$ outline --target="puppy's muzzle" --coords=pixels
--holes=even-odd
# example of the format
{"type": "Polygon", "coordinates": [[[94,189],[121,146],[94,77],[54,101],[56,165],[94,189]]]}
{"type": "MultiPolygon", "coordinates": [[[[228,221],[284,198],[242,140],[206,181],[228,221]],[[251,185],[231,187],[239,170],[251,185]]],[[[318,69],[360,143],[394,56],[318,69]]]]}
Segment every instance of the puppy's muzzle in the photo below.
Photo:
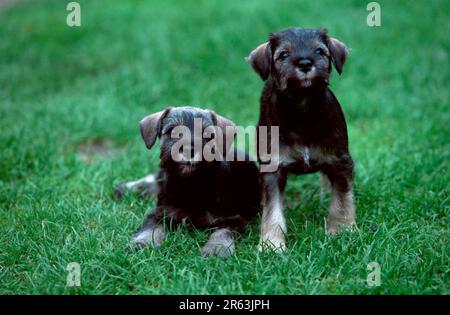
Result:
{"type": "Polygon", "coordinates": [[[298,69],[303,72],[306,73],[308,73],[312,68],[313,67],[313,63],[310,59],[304,58],[305,59],[300,59],[297,64],[298,69]]]}

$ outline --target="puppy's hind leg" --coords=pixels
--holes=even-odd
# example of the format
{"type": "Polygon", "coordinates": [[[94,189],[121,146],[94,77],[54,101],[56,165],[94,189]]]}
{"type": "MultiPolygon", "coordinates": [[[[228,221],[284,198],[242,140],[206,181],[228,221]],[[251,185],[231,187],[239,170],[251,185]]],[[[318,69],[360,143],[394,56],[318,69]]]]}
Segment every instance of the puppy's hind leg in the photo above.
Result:
{"type": "Polygon", "coordinates": [[[235,249],[233,232],[229,229],[225,228],[219,228],[212,233],[209,238],[207,242],[204,246],[201,251],[202,255],[206,257],[211,256],[218,256],[226,258],[230,256],[234,253],[235,249]]]}
{"type": "Polygon", "coordinates": [[[157,188],[156,174],[150,174],[135,181],[131,181],[122,183],[116,186],[114,190],[114,195],[119,198],[123,197],[126,191],[131,191],[138,194],[142,195],[146,197],[156,194],[157,188]]]}
{"type": "Polygon", "coordinates": [[[134,248],[141,248],[150,245],[153,247],[157,247],[161,245],[165,238],[165,229],[161,222],[162,220],[163,212],[161,208],[156,208],[153,213],[149,214],[144,223],[142,227],[133,235],[130,246],[134,248]]]}

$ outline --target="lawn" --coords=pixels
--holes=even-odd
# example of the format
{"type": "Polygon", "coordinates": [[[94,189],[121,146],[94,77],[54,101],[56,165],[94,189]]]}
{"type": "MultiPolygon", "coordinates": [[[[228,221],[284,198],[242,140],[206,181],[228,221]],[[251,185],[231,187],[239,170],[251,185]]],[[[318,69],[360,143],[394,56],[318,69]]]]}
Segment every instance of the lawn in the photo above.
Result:
{"type": "Polygon", "coordinates": [[[107,1],[81,0],[81,27],[67,27],[65,1],[17,1],[0,11],[0,294],[417,294],[449,294],[449,203],[450,118],[449,97],[450,1],[381,1],[381,27],[367,27],[366,1],[183,1],[107,1]],[[348,123],[351,152],[356,162],[355,191],[359,231],[330,238],[324,232],[329,196],[316,175],[290,177],[285,204],[288,223],[288,251],[283,254],[257,252],[259,219],[237,240],[237,254],[227,260],[200,257],[200,249],[209,233],[182,228],[171,234],[161,248],[131,253],[124,251],[125,246],[155,202],[130,195],[116,201],[111,194],[114,185],[124,180],[138,178],[158,168],[158,149],[147,150],[139,134],[138,123],[142,117],[170,105],[188,104],[212,109],[243,126],[254,125],[258,119],[259,96],[263,83],[243,58],[271,32],[289,26],[326,27],[330,33],[350,46],[352,50],[341,77],[334,73],[331,87],[342,105],[348,123]],[[67,264],[77,261],[81,268],[80,287],[66,286],[67,264]],[[368,265],[377,262],[381,269],[379,286],[367,286],[368,265]]]}

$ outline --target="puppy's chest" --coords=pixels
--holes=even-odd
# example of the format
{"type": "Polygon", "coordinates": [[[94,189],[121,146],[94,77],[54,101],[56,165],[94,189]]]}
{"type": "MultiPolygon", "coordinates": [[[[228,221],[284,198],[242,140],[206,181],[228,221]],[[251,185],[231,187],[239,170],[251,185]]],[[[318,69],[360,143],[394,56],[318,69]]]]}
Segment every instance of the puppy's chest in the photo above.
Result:
{"type": "Polygon", "coordinates": [[[194,208],[198,210],[203,208],[207,208],[211,205],[217,203],[218,195],[217,182],[217,178],[187,179],[181,180],[172,178],[170,182],[166,182],[164,189],[166,197],[172,201],[173,203],[182,208],[194,208]]]}

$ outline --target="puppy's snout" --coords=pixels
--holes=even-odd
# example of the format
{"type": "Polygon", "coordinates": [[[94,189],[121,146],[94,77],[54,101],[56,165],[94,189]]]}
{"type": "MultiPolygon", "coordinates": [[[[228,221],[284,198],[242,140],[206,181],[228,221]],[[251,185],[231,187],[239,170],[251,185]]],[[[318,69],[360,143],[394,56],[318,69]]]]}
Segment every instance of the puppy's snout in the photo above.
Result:
{"type": "Polygon", "coordinates": [[[311,60],[306,58],[303,58],[299,60],[297,64],[298,68],[303,72],[306,73],[311,70],[313,64],[311,60]]]}

